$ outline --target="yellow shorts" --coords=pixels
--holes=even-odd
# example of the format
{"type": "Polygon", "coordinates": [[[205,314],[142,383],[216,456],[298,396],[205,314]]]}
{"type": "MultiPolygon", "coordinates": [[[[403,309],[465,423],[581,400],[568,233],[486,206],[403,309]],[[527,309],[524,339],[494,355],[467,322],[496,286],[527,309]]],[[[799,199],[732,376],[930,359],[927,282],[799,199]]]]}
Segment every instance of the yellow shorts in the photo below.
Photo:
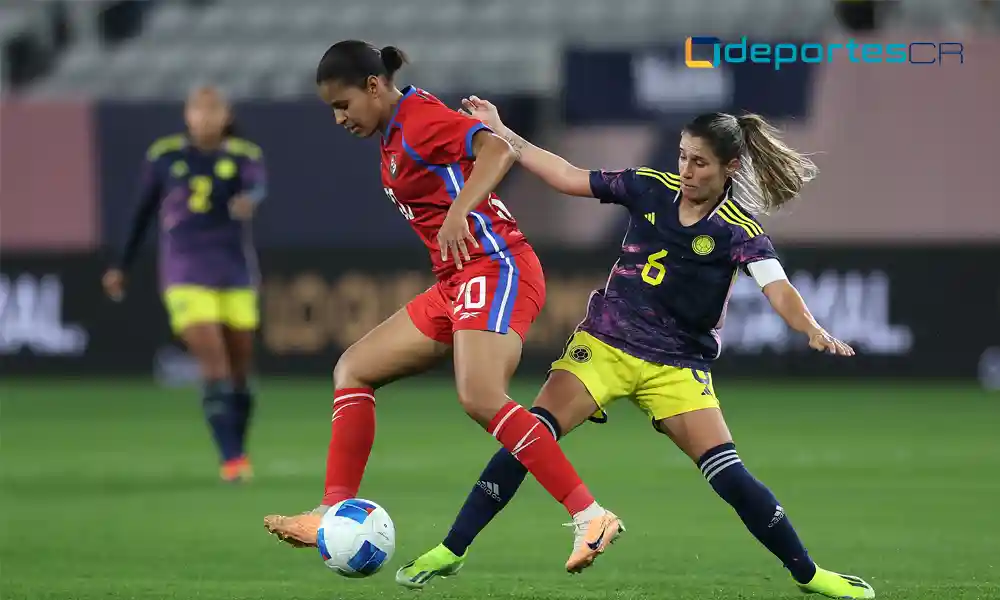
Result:
{"type": "Polygon", "coordinates": [[[662,365],[640,359],[605,343],[586,332],[577,331],[571,337],[561,358],[552,363],[551,369],[567,371],[579,378],[596,401],[600,411],[591,419],[599,421],[606,420],[605,408],[618,398],[628,398],[638,405],[654,421],[702,409],[719,407],[709,371],[662,365]]]}
{"type": "Polygon", "coordinates": [[[194,285],[174,285],[167,288],[164,294],[164,300],[170,320],[171,327],[175,334],[179,334],[189,327],[198,324],[215,323],[237,330],[256,330],[259,322],[258,301],[256,290],[248,288],[217,289],[194,285]]]}

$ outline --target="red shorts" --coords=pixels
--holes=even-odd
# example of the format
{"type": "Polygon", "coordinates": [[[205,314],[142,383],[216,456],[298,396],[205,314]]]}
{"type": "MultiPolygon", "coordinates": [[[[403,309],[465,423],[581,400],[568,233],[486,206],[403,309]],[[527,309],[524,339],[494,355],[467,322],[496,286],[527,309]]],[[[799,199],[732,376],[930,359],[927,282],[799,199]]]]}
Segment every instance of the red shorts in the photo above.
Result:
{"type": "Polygon", "coordinates": [[[439,282],[409,302],[406,307],[410,318],[417,328],[429,338],[451,345],[454,331],[467,330],[494,331],[503,334],[512,329],[523,339],[544,305],[546,292],[543,270],[535,252],[528,250],[514,256],[508,256],[496,260],[482,259],[466,265],[447,280],[439,282]]]}

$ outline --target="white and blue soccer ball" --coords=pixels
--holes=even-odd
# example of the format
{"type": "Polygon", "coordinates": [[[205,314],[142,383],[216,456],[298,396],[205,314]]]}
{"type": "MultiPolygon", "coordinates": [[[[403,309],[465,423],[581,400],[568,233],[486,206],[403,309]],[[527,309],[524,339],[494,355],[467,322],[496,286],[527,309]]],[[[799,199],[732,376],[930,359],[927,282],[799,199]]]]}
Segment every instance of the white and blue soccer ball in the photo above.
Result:
{"type": "Polygon", "coordinates": [[[393,523],[386,510],[372,501],[356,498],[343,501],[331,507],[324,515],[317,535],[317,546],[326,566],[342,576],[353,578],[361,578],[373,575],[392,559],[395,548],[395,531],[393,523]]]}

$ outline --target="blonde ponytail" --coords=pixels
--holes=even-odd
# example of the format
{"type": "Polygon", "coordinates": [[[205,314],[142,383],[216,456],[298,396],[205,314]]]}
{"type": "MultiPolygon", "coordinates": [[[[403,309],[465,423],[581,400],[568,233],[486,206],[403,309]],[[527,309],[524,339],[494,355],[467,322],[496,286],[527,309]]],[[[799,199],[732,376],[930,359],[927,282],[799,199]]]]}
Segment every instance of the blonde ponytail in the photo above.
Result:
{"type": "Polygon", "coordinates": [[[740,200],[751,212],[769,214],[777,211],[800,194],[805,184],[814,179],[818,174],[818,168],[807,156],[790,147],[780,138],[779,131],[758,114],[747,114],[736,119],[743,136],[743,146],[741,154],[741,168],[734,176],[734,181],[743,188],[740,200]]]}

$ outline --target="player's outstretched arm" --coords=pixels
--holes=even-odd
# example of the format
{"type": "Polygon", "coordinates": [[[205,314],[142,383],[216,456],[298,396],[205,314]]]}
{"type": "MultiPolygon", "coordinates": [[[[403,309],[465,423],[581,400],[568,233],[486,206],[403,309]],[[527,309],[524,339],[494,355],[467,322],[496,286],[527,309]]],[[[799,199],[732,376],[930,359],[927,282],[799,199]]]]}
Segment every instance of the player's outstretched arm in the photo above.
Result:
{"type": "Polygon", "coordinates": [[[505,126],[500,119],[496,108],[491,102],[472,96],[462,101],[465,112],[485,123],[510,144],[519,162],[551,187],[565,194],[586,197],[594,196],[590,185],[590,171],[576,167],[560,156],[535,146],[505,126]]]}
{"type": "MultiPolygon", "coordinates": [[[[770,282],[763,286],[763,292],[774,309],[791,328],[808,336],[810,347],[816,350],[843,356],[852,356],[856,353],[849,345],[833,337],[820,326],[811,313],[796,288],[784,277],[770,282]]],[[[757,278],[757,273],[753,273],[753,264],[751,264],[751,273],[757,278]]]]}

